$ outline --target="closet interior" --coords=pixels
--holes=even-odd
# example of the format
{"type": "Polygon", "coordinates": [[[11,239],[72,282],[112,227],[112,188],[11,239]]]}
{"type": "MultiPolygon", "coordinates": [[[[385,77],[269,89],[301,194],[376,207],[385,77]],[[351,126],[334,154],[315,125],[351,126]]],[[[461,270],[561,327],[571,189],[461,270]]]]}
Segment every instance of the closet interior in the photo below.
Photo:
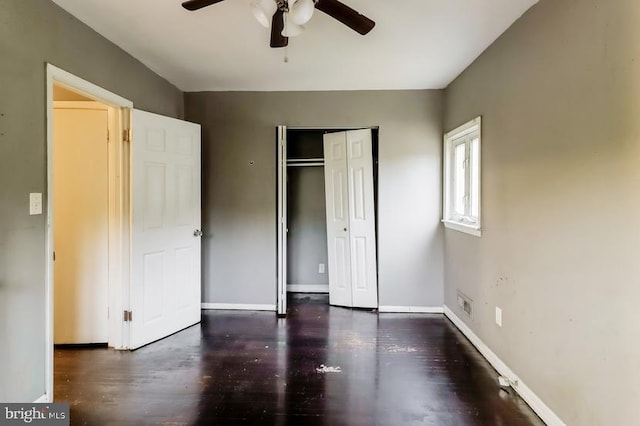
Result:
{"type": "MultiPolygon", "coordinates": [[[[327,210],[327,201],[325,173],[324,135],[331,133],[346,132],[347,129],[302,129],[288,128],[286,132],[287,214],[287,226],[286,283],[288,292],[305,293],[330,293],[330,263],[337,269],[336,263],[329,261],[327,222],[330,214],[327,210]]],[[[371,128],[371,151],[373,174],[373,187],[375,215],[377,219],[378,130],[371,128]]],[[[377,236],[377,220],[374,220],[377,236]]],[[[331,276],[336,277],[335,273],[331,276]]]]}

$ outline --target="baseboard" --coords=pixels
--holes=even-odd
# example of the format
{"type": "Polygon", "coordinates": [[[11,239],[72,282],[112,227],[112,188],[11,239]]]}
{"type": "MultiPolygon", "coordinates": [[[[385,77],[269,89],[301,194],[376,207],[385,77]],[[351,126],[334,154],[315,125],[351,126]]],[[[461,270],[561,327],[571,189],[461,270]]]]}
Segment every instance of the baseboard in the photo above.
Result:
{"type": "Polygon", "coordinates": [[[287,284],[287,292],[310,293],[329,293],[329,284],[324,285],[320,284],[307,285],[303,284],[287,284]]]}
{"type": "Polygon", "coordinates": [[[236,310],[259,311],[276,311],[276,305],[260,304],[243,304],[221,303],[201,303],[201,309],[206,310],[236,310]]]}
{"type": "Polygon", "coordinates": [[[453,311],[446,305],[444,307],[444,314],[467,338],[489,362],[499,374],[508,378],[512,384],[513,388],[520,396],[547,425],[552,426],[567,426],[521,379],[520,379],[453,311]]]}
{"type": "Polygon", "coordinates": [[[443,314],[443,307],[429,307],[407,306],[378,306],[378,312],[383,313],[412,313],[435,314],[443,314]]]}
{"type": "Polygon", "coordinates": [[[34,401],[34,404],[42,403],[46,403],[50,402],[47,394],[44,394],[34,401]]]}

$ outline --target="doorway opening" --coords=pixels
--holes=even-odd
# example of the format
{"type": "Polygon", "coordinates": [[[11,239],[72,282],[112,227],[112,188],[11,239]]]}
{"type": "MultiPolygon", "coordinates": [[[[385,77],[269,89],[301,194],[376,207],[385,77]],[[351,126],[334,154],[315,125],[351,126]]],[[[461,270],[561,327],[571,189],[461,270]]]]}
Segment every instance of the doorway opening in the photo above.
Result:
{"type": "Polygon", "coordinates": [[[126,340],[123,318],[116,314],[126,302],[128,279],[128,240],[129,206],[128,151],[123,139],[123,129],[128,127],[129,109],[133,106],[132,102],[47,63],[47,152],[46,317],[46,401],[53,401],[53,362],[54,344],[105,344],[116,349],[124,349],[126,340]]]}
{"type": "Polygon", "coordinates": [[[53,138],[53,191],[55,198],[53,205],[53,216],[55,220],[53,235],[54,252],[56,256],[53,274],[54,286],[54,344],[59,345],[96,345],[109,343],[109,278],[110,216],[116,216],[110,210],[113,187],[110,183],[109,140],[115,133],[115,109],[54,83],[53,138]]]}
{"type": "Polygon", "coordinates": [[[201,311],[201,185],[201,125],[134,109],[132,102],[47,63],[47,170],[46,297],[46,401],[53,401],[53,346],[58,337],[60,343],[106,343],[115,349],[137,349],[199,322],[201,311]],[[108,134],[107,148],[84,149],[86,140],[104,140],[108,134]],[[89,137],[78,131],[94,120],[98,128],[89,137]],[[71,316],[53,309],[59,303],[71,303],[71,316]],[[87,316],[98,310],[91,326],[86,326],[76,316],[87,316]],[[70,101],[56,101],[56,93],[74,99],[70,101]],[[82,286],[82,281],[91,281],[92,275],[103,284],[90,283],[82,286]],[[76,281],[71,287],[60,281],[76,281]],[[106,115],[107,127],[103,127],[106,115]]]}
{"type": "Polygon", "coordinates": [[[294,293],[328,294],[331,304],[352,307],[377,308],[377,230],[378,128],[289,128],[278,126],[279,151],[278,162],[278,315],[286,315],[286,298],[294,293]],[[366,301],[360,297],[352,298],[352,286],[359,286],[354,293],[370,293],[366,301]],[[359,185],[352,177],[356,175],[363,179],[359,185]],[[363,154],[363,159],[355,159],[353,153],[363,154]],[[361,267],[368,263],[368,271],[361,267]],[[325,146],[329,146],[330,152],[325,152],[325,146]],[[355,260],[350,260],[350,250],[355,260]],[[357,263],[352,270],[350,263],[357,263]],[[369,209],[366,214],[362,208],[369,209]]]}

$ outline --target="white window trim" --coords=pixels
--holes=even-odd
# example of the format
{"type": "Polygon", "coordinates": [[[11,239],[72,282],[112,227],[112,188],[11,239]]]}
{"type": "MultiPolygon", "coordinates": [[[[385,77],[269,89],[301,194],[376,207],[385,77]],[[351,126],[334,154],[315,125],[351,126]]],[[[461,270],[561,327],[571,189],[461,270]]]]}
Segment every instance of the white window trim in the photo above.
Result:
{"type": "Polygon", "coordinates": [[[480,227],[469,225],[463,224],[459,222],[448,220],[443,219],[442,222],[446,228],[451,229],[479,237],[482,235],[482,231],[480,227]]]}
{"type": "Polygon", "coordinates": [[[469,234],[475,236],[480,237],[482,233],[481,224],[481,177],[482,173],[481,158],[481,124],[482,120],[480,116],[452,130],[444,135],[443,154],[443,217],[442,222],[446,228],[469,234]],[[479,200],[477,220],[475,223],[465,222],[466,218],[462,217],[458,219],[454,219],[449,211],[451,202],[450,200],[452,179],[451,172],[451,163],[452,145],[461,138],[471,133],[477,131],[478,135],[478,142],[479,146],[478,161],[480,165],[480,170],[478,175],[479,195],[479,200]]]}

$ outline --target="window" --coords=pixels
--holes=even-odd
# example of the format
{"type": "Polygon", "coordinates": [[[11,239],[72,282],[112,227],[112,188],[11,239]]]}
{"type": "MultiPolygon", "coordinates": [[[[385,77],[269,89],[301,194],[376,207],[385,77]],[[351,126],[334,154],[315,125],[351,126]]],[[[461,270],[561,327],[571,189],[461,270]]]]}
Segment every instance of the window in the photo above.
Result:
{"type": "Polygon", "coordinates": [[[446,134],[444,138],[444,169],[443,222],[446,227],[478,236],[481,236],[480,219],[480,172],[481,116],[446,134]]]}

